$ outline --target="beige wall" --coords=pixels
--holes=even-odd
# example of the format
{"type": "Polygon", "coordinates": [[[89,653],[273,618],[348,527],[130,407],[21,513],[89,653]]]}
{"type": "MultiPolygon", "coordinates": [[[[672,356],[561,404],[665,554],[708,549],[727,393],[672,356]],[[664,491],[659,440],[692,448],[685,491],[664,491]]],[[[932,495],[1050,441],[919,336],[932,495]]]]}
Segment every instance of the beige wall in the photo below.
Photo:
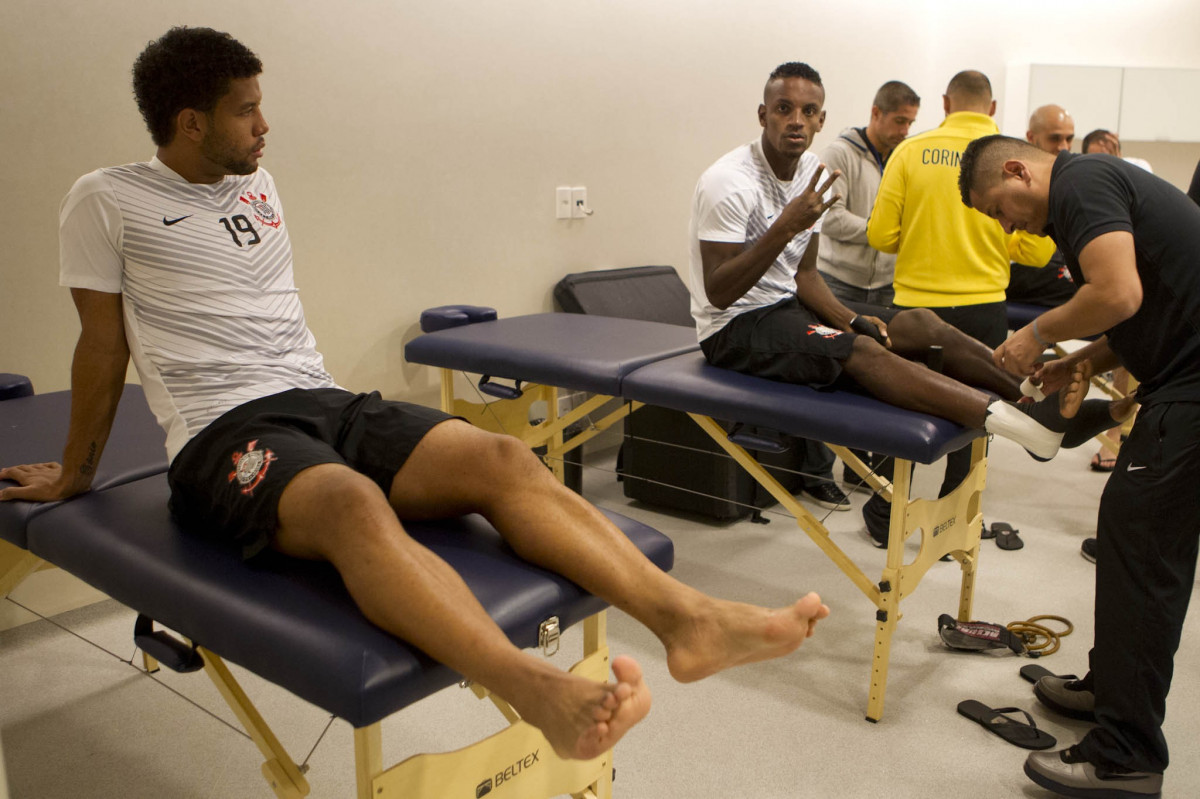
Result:
{"type": "MultiPolygon", "coordinates": [[[[1030,63],[1200,67],[1200,5],[1191,0],[1124,2],[849,2],[670,0],[343,1],[181,2],[5,0],[0,43],[0,139],[5,154],[0,186],[5,245],[0,251],[0,332],[5,346],[0,370],[27,372],[41,391],[65,388],[77,326],[68,293],[57,287],[57,205],[76,177],[98,166],[146,159],[153,152],[128,91],[129,66],[143,45],[173,24],[209,25],[232,32],[264,58],[265,112],[272,127],[264,161],[280,186],[296,253],[296,271],[310,322],[333,375],[348,388],[380,388],[388,396],[434,401],[429,371],[403,365],[402,350],[423,307],[455,302],[493,305],[507,315],[550,309],[551,285],[566,271],[650,263],[686,265],[688,208],[696,177],[716,157],[757,134],[756,107],[765,75],[782,60],[807,60],[825,77],[829,118],[818,149],[844,126],[863,123],[876,86],[891,78],[907,80],[926,101],[918,129],[941,121],[940,94],[951,74],[968,66],[989,72],[1003,105],[1009,71],[1030,63]],[[587,185],[594,217],[561,223],[552,214],[556,185],[587,185]]],[[[1196,148],[1169,159],[1178,173],[1200,156],[1196,148]]]]}

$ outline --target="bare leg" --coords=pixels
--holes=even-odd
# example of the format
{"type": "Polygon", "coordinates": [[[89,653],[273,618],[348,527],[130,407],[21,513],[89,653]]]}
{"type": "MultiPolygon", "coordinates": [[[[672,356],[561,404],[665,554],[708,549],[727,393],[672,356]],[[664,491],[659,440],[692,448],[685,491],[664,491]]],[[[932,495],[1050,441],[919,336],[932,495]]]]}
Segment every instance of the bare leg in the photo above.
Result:
{"type": "Polygon", "coordinates": [[[908,358],[919,358],[932,346],[939,346],[943,348],[945,374],[963,383],[989,391],[1009,401],[1020,400],[1020,381],[997,367],[992,360],[992,351],[988,346],[948,324],[929,309],[906,309],[897,314],[887,326],[895,353],[908,358]]]}
{"type": "MultiPolygon", "coordinates": [[[[874,396],[896,406],[943,417],[966,427],[983,427],[992,397],[949,376],[935,372],[920,364],[908,360],[865,336],[858,336],[851,354],[843,363],[844,371],[874,396]]],[[[895,329],[889,324],[889,334],[895,329]]]]}
{"type": "Polygon", "coordinates": [[[381,490],[371,480],[337,463],[305,469],[290,482],[280,501],[280,525],[272,546],[292,556],[328,560],[336,567],[360,609],[370,620],[508,700],[522,717],[541,730],[560,756],[588,759],[607,750],[649,711],[650,695],[636,663],[626,657],[613,660],[617,684],[600,684],[568,674],[512,646],[452,568],[405,533],[381,490]]]}
{"type": "Polygon", "coordinates": [[[816,594],[809,594],[791,606],[773,610],[715,599],[683,584],[656,567],[610,522],[589,503],[557,482],[547,468],[517,439],[489,434],[461,422],[446,422],[429,433],[397,475],[389,498],[401,518],[428,518],[472,512],[484,514],[521,557],[563,575],[644,623],[665,644],[669,671],[680,681],[694,681],[735,665],[777,657],[795,650],[829,612],[816,594]]]}

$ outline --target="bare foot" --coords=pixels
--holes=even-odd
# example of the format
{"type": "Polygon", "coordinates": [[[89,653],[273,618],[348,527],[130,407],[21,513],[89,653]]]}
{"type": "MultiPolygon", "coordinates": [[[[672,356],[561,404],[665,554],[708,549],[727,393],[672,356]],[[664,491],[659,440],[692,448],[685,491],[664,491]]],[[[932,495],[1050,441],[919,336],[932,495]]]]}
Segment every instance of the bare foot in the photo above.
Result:
{"type": "Polygon", "coordinates": [[[675,634],[665,637],[669,671],[680,682],[696,681],[733,666],[775,658],[793,652],[814,632],[817,621],[829,616],[829,608],[823,604],[816,593],[810,593],[789,607],[772,610],[755,606],[705,598],[711,607],[691,615],[675,634]]]}
{"type": "Polygon", "coordinates": [[[1065,419],[1072,419],[1078,411],[1089,390],[1093,369],[1091,362],[1086,359],[1076,364],[1067,385],[1062,388],[1059,393],[1059,413],[1065,419]]]}
{"type": "Polygon", "coordinates": [[[529,693],[530,699],[524,706],[513,703],[523,719],[541,730],[557,754],[564,759],[592,759],[611,749],[621,737],[646,716],[650,710],[651,696],[638,663],[628,656],[620,656],[612,660],[612,670],[618,682],[601,684],[561,671],[550,677],[550,685],[543,685],[529,693]]]}

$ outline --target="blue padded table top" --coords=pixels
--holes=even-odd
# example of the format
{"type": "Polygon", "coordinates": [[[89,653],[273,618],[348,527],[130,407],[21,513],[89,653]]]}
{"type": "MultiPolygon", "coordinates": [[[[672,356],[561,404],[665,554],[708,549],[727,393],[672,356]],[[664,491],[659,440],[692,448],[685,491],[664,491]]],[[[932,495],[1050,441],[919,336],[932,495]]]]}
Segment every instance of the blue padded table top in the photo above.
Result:
{"type": "Polygon", "coordinates": [[[699,349],[694,329],[654,322],[569,313],[546,313],[475,323],[422,335],[405,345],[405,358],[411,362],[613,396],[620,395],[622,378],[631,371],[650,362],[699,349]]]}
{"type": "MultiPolygon", "coordinates": [[[[248,564],[232,549],[178,530],[167,509],[168,488],[164,474],[84,495],[35,518],[28,529],[31,551],[100,589],[110,596],[360,728],[461,679],[456,673],[372,625],[356,608],[334,569],[329,564],[292,559],[268,552],[248,564]]],[[[457,569],[487,610],[518,647],[536,646],[538,624],[556,614],[565,628],[604,608],[606,604],[563,578],[520,560],[481,517],[471,516],[444,522],[407,524],[406,529],[457,569]]],[[[636,521],[606,513],[662,569],[674,565],[671,539],[636,521]]]]}
{"type": "Polygon", "coordinates": [[[652,363],[629,374],[622,383],[624,399],[770,428],[787,434],[898,457],[927,464],[970,443],[983,431],[963,428],[945,419],[898,408],[867,396],[844,391],[820,391],[807,387],[754,377],[709,365],[701,353],[691,353],[652,363]]]}
{"type": "MultiPolygon", "coordinates": [[[[166,471],[168,467],[165,445],[165,434],[148,408],[142,388],[137,385],[125,385],[111,433],[92,484],[92,490],[97,491],[166,471]]],[[[71,392],[63,391],[0,401],[0,466],[5,466],[61,460],[69,423],[71,392]]],[[[25,549],[26,529],[30,519],[55,507],[61,503],[33,503],[21,501],[0,502],[0,537],[25,549]]],[[[3,486],[16,485],[10,481],[0,481],[3,486]]]]}

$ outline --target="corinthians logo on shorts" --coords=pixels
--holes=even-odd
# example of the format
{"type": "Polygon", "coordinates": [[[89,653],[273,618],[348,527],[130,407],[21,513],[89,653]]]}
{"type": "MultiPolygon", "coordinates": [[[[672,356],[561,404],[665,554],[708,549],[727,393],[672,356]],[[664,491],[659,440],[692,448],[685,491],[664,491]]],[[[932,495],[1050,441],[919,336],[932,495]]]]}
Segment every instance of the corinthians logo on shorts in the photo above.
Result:
{"type": "Polygon", "coordinates": [[[229,475],[228,480],[231,484],[235,479],[241,487],[241,493],[248,495],[252,493],[265,476],[271,462],[278,459],[270,449],[256,449],[259,440],[255,439],[247,444],[245,452],[234,452],[231,458],[236,468],[229,475]]]}
{"type": "Polygon", "coordinates": [[[819,335],[828,339],[836,337],[842,334],[842,331],[820,324],[809,324],[808,335],[819,335]]]}
{"type": "Polygon", "coordinates": [[[239,197],[240,201],[251,206],[258,221],[262,224],[274,228],[278,228],[282,220],[273,208],[266,202],[267,196],[263,194],[255,195],[248,191],[239,197]]]}

